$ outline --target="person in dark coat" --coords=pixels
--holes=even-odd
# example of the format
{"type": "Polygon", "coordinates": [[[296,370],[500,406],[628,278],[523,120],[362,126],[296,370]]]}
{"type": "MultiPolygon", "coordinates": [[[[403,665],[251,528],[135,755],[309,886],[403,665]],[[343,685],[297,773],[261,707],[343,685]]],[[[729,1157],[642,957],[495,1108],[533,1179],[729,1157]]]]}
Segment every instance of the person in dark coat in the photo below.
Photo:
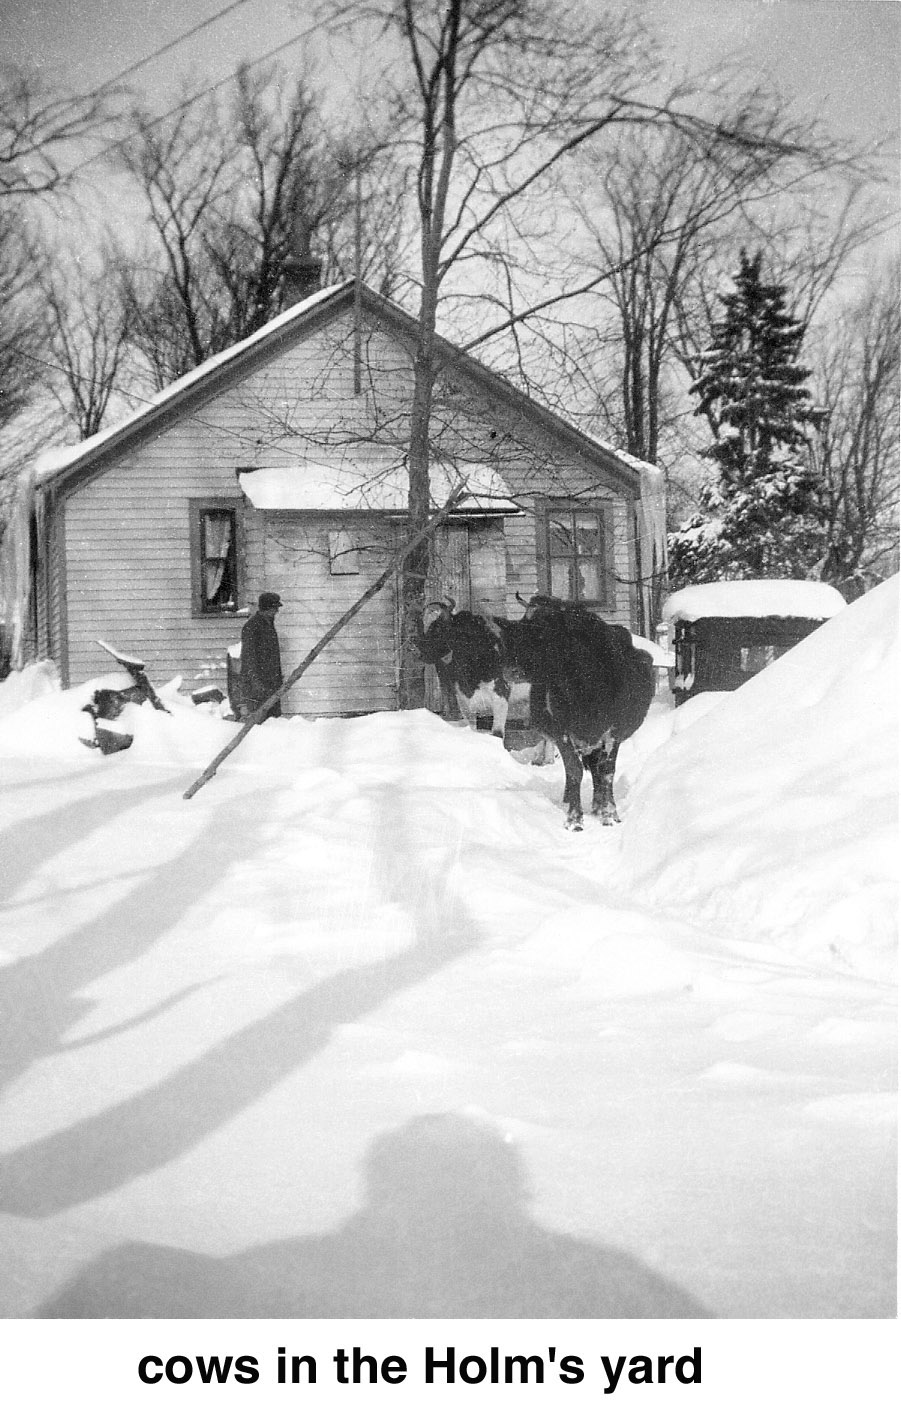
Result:
{"type": "MultiPolygon", "coordinates": [[[[259,597],[257,610],[244,625],[241,638],[241,678],[247,714],[253,713],[282,683],[281,663],[279,642],[274,623],[276,614],[283,604],[280,597],[274,592],[264,592],[259,597]]],[[[282,707],[279,699],[268,711],[265,717],[281,716],[282,707]]]]}

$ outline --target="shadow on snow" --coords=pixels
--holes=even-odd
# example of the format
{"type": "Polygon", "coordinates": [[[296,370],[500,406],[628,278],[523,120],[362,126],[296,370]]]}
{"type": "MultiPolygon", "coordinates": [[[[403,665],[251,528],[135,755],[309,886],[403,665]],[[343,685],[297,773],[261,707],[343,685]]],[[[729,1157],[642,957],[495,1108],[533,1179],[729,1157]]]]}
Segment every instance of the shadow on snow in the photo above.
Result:
{"type": "Polygon", "coordinates": [[[338,1230],[254,1247],[227,1259],[212,1259],[187,1250],[140,1244],[122,1245],[88,1266],[38,1311],[38,1318],[498,1318],[648,1319],[711,1317],[694,1297],[628,1254],[536,1225],[529,1214],[525,1170],[516,1150],[490,1126],[451,1113],[419,1116],[373,1142],[364,1163],[366,1190],[363,1208],[338,1230]]]}

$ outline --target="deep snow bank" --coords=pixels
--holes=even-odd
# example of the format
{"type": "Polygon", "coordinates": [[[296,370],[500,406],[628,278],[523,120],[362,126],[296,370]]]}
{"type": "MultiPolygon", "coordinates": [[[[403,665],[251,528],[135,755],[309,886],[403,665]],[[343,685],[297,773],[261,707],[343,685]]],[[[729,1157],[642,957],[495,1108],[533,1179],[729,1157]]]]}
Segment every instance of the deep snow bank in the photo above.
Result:
{"type": "Polygon", "coordinates": [[[25,666],[22,670],[11,672],[5,680],[0,681],[0,718],[10,715],[43,695],[58,691],[59,687],[59,677],[55,665],[48,659],[25,666]]]}
{"type": "Polygon", "coordinates": [[[897,577],[851,606],[683,732],[675,734],[649,758],[634,787],[622,831],[622,886],[646,901],[739,936],[774,939],[812,962],[832,962],[873,978],[894,978],[897,910],[897,577]]]}
{"type": "MultiPolygon", "coordinates": [[[[87,760],[91,755],[81,739],[93,739],[93,722],[84,709],[96,689],[128,689],[133,682],[125,671],[114,671],[60,692],[54,666],[34,665],[34,680],[27,680],[28,669],[19,676],[24,682],[5,699],[0,698],[0,758],[87,760]]],[[[235,733],[237,726],[197,708],[190,699],[178,693],[178,680],[158,690],[169,712],[161,713],[148,704],[128,704],[114,725],[117,730],[134,736],[134,747],[129,750],[131,761],[171,762],[178,765],[196,761],[201,768],[235,733]]]]}

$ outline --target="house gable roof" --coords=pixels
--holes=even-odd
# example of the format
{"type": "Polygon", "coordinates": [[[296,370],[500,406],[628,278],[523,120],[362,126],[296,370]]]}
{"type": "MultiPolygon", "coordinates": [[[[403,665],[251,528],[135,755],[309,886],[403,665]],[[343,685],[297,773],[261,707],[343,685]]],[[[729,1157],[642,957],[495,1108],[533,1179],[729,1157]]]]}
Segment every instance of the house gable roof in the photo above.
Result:
{"type": "MultiPolygon", "coordinates": [[[[280,314],[247,338],[214,355],[152,397],[135,413],[79,444],[48,450],[36,460],[36,480],[40,485],[60,488],[83,475],[99,473],[104,465],[234,383],[289,344],[306,337],[352,304],[355,282],[351,279],[321,290],[280,314]]],[[[640,472],[634,460],[570,424],[446,339],[437,337],[434,345],[445,369],[452,367],[542,429],[544,433],[602,470],[611,484],[629,496],[639,495],[640,472]]],[[[417,320],[401,307],[363,285],[362,306],[409,345],[416,338],[417,320]]]]}

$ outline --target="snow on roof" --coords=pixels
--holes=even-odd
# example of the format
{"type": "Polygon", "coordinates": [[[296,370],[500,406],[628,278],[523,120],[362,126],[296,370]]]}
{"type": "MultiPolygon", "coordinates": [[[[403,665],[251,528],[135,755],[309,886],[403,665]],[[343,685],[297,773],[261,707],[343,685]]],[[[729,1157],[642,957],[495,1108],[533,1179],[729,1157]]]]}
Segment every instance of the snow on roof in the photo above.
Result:
{"type": "Polygon", "coordinates": [[[642,496],[657,495],[660,488],[665,488],[665,477],[658,465],[638,458],[593,433],[586,431],[580,427],[579,431],[582,437],[600,450],[616,459],[641,476],[642,496]]]}
{"type": "Polygon", "coordinates": [[[333,296],[352,282],[347,281],[320,290],[284,311],[245,339],[212,356],[144,402],[140,408],[123,419],[78,444],[52,448],[41,454],[35,463],[37,482],[43,482],[101,448],[144,420],[153,412],[215,371],[270,337],[281,328],[333,296]]]}
{"type": "MultiPolygon", "coordinates": [[[[356,449],[353,459],[347,458],[335,465],[309,461],[292,465],[253,469],[239,474],[240,486],[255,508],[262,510],[351,510],[406,512],[408,503],[409,473],[403,462],[380,449],[362,457],[356,449]]],[[[470,494],[459,505],[458,511],[500,515],[516,514],[520,509],[510,498],[509,489],[495,469],[485,464],[462,462],[457,465],[433,463],[430,469],[431,498],[436,507],[443,506],[461,477],[465,478],[470,494]]]]}
{"type": "Polygon", "coordinates": [[[639,473],[651,475],[655,478],[662,478],[663,475],[657,465],[640,459],[622,450],[604,442],[600,439],[589,434],[594,442],[606,450],[615,454],[615,456],[639,473]]]}
{"type": "Polygon", "coordinates": [[[661,612],[664,619],[690,622],[707,618],[758,618],[777,617],[827,620],[846,607],[846,602],[838,591],[825,583],[811,581],[761,579],[757,580],[722,582],[689,587],[676,592],[665,601],[661,612]]]}

